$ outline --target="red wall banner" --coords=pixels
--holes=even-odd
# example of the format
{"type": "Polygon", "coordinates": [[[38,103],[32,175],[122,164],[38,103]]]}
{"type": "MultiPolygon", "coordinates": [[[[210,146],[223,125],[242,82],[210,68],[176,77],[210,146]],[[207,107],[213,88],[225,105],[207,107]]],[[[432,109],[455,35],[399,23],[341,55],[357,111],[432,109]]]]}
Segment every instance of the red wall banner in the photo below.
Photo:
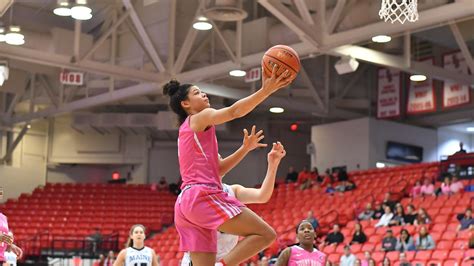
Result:
{"type": "Polygon", "coordinates": [[[378,78],[377,101],[377,118],[387,118],[396,117],[400,116],[401,80],[401,72],[397,70],[385,68],[380,68],[378,71],[378,78]]]}
{"type": "MultiPolygon", "coordinates": [[[[462,85],[452,81],[444,81],[443,90],[443,108],[450,108],[459,106],[470,103],[471,99],[470,94],[470,87],[466,85],[462,85]]],[[[456,72],[466,74],[471,74],[471,73],[464,57],[461,52],[454,52],[456,53],[445,54],[443,57],[443,65],[445,69],[456,72]]]]}
{"type": "MultiPolygon", "coordinates": [[[[410,81],[409,94],[408,92],[407,114],[416,114],[421,113],[432,112],[436,111],[436,104],[434,88],[434,84],[432,79],[429,78],[422,82],[416,82],[410,81]]],[[[421,61],[425,62],[434,64],[434,59],[431,58],[426,60],[421,61]]]]}

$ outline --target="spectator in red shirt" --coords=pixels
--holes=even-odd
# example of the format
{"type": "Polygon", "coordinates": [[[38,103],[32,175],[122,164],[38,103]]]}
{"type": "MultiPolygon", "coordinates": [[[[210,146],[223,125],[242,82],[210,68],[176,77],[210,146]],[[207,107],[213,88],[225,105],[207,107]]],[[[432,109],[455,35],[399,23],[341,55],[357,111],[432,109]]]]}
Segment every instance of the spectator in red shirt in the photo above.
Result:
{"type": "Polygon", "coordinates": [[[306,166],[305,166],[298,176],[298,180],[297,182],[299,186],[300,184],[300,189],[303,190],[311,187],[311,173],[306,166]]]}

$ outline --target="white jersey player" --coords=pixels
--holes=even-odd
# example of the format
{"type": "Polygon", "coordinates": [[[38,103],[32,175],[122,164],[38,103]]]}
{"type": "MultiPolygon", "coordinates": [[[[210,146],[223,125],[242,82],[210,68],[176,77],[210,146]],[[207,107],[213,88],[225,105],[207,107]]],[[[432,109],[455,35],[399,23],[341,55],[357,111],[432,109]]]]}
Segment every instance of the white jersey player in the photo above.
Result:
{"type": "Polygon", "coordinates": [[[158,266],[159,264],[155,252],[151,248],[144,246],[145,234],[145,226],[137,224],[131,227],[129,238],[126,249],[121,250],[116,260],[113,265],[116,266],[158,266]]]}

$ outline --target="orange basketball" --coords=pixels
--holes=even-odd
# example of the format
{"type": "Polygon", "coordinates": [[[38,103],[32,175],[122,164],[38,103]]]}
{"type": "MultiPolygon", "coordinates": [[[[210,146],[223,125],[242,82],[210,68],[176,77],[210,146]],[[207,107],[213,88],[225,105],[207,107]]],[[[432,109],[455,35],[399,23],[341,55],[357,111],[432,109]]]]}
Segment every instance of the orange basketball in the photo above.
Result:
{"type": "Polygon", "coordinates": [[[264,55],[262,59],[263,74],[267,77],[271,77],[272,71],[275,64],[277,65],[277,71],[276,75],[278,76],[286,70],[288,69],[290,74],[295,78],[300,69],[300,65],[301,66],[299,57],[295,50],[288,46],[284,45],[276,45],[267,50],[264,55]]]}

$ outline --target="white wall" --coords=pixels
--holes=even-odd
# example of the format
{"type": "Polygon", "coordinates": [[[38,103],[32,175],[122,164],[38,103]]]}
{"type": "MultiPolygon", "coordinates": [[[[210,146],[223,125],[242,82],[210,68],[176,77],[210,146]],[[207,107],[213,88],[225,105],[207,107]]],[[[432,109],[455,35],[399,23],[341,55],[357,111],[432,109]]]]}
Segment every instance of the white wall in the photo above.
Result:
{"type": "MultiPolygon", "coordinates": [[[[21,193],[29,193],[35,188],[40,185],[44,185],[46,178],[45,174],[46,160],[46,133],[32,129],[26,134],[13,153],[12,160],[12,165],[0,165],[0,186],[2,186],[4,190],[3,202],[10,198],[14,198],[19,197],[21,193]]],[[[6,141],[5,132],[2,132],[2,146],[6,146],[6,141]]],[[[18,135],[18,129],[15,130],[14,138],[18,135]]],[[[2,152],[1,157],[5,156],[2,152]]]]}
{"type": "Polygon", "coordinates": [[[426,162],[438,160],[437,139],[437,131],[388,121],[368,118],[359,119],[315,126],[312,127],[312,141],[315,145],[316,155],[312,157],[312,166],[316,166],[321,170],[336,166],[347,166],[348,170],[356,170],[359,163],[361,169],[374,168],[377,161],[393,162],[397,162],[386,159],[385,152],[387,141],[392,141],[419,146],[423,147],[423,161],[426,162]]]}
{"type": "Polygon", "coordinates": [[[474,134],[463,133],[455,131],[442,127],[438,129],[438,150],[439,158],[448,156],[453,154],[459,150],[459,143],[463,141],[463,148],[468,152],[474,152],[474,134]]]}
{"type": "Polygon", "coordinates": [[[74,167],[62,167],[49,169],[48,174],[48,182],[59,182],[63,183],[72,182],[78,182],[82,175],[85,178],[92,178],[86,182],[104,182],[110,178],[113,171],[118,170],[124,178],[130,169],[129,165],[134,165],[134,170],[132,174],[132,183],[146,183],[148,175],[148,141],[146,135],[103,134],[81,133],[71,128],[71,121],[67,116],[56,120],[49,135],[50,140],[49,159],[49,164],[77,164],[80,166],[74,167]],[[110,165],[117,165],[117,167],[110,167],[110,165]]]}
{"type": "Polygon", "coordinates": [[[311,163],[312,167],[316,166],[322,173],[325,169],[337,166],[342,166],[346,165],[349,170],[356,169],[358,164],[362,170],[369,167],[369,119],[363,118],[354,120],[314,126],[312,128],[311,140],[315,147],[315,154],[311,158],[311,163]]]}
{"type": "Polygon", "coordinates": [[[430,162],[438,160],[437,141],[437,131],[433,129],[428,129],[394,122],[385,120],[379,120],[370,118],[370,134],[369,139],[370,151],[369,168],[375,167],[376,161],[398,162],[396,161],[386,159],[386,145],[387,141],[391,141],[423,147],[423,162],[430,162]]]}

